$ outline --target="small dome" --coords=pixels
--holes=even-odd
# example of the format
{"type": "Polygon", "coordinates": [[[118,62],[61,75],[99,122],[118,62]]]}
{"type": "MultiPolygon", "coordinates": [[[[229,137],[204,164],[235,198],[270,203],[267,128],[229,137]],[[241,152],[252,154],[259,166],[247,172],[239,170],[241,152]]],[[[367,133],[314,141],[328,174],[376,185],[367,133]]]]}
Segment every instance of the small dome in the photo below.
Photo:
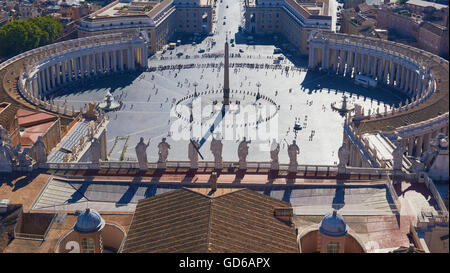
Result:
{"type": "Polygon", "coordinates": [[[337,214],[337,212],[333,210],[333,213],[330,213],[324,216],[319,226],[319,232],[324,235],[326,236],[335,237],[342,237],[346,235],[348,231],[348,227],[345,221],[341,215],[337,214]]]}
{"type": "Polygon", "coordinates": [[[76,223],[74,227],[74,230],[79,233],[83,233],[86,234],[90,233],[94,233],[101,230],[105,225],[105,222],[97,211],[87,208],[85,212],[81,213],[78,217],[76,223]]]}

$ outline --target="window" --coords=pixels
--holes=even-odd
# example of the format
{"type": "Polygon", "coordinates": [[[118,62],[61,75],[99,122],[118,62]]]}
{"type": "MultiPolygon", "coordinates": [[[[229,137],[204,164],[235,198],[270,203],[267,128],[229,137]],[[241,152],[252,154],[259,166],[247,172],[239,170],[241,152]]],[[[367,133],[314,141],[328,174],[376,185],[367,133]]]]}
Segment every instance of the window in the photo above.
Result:
{"type": "Polygon", "coordinates": [[[81,243],[81,252],[84,253],[94,253],[94,242],[92,238],[82,238],[81,243]]]}
{"type": "Polygon", "coordinates": [[[339,243],[337,242],[329,242],[327,245],[327,253],[339,253],[339,243]]]}

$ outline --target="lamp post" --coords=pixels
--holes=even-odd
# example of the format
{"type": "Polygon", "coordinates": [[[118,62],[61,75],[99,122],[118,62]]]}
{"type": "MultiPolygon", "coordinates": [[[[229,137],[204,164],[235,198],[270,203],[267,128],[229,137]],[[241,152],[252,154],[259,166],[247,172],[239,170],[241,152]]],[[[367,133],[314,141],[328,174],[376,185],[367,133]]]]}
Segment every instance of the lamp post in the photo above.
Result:
{"type": "Polygon", "coordinates": [[[193,85],[195,89],[195,94],[196,92],[196,88],[198,85],[198,83],[196,82],[194,82],[193,85]]]}

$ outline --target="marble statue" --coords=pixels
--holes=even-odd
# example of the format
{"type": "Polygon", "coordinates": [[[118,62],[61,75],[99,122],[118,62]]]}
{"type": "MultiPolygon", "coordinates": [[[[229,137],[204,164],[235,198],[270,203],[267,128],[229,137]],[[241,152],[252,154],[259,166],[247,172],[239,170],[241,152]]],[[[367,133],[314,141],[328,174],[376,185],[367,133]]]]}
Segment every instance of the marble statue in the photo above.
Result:
{"type": "Polygon", "coordinates": [[[93,102],[89,102],[87,106],[86,107],[86,111],[85,116],[88,118],[96,119],[98,115],[96,111],[95,110],[95,103],[93,102]]]}
{"type": "Polygon", "coordinates": [[[338,153],[339,162],[338,164],[338,168],[344,168],[347,166],[349,154],[349,150],[346,142],[343,142],[342,146],[339,148],[338,153]]]}
{"type": "Polygon", "coordinates": [[[279,156],[280,146],[279,144],[274,138],[271,144],[270,154],[271,160],[271,170],[279,170],[279,161],[278,154],[279,156]]]}
{"type": "Polygon", "coordinates": [[[289,166],[289,172],[297,172],[298,166],[297,157],[300,151],[300,150],[294,139],[292,143],[292,144],[288,146],[288,153],[290,161],[289,166]]]}
{"type": "Polygon", "coordinates": [[[198,153],[197,151],[200,145],[199,144],[197,140],[193,139],[192,139],[189,144],[188,151],[188,157],[190,161],[191,169],[197,169],[198,167],[198,153]]]}
{"type": "Polygon", "coordinates": [[[23,151],[22,151],[20,142],[15,148],[13,152],[15,157],[16,163],[19,167],[23,167],[27,168],[31,166],[32,162],[32,159],[28,156],[27,152],[23,151]]]}
{"type": "Polygon", "coordinates": [[[355,104],[355,108],[354,113],[355,111],[355,117],[360,117],[364,115],[362,108],[362,106],[358,104],[355,104]]]}
{"type": "Polygon", "coordinates": [[[7,148],[3,143],[3,141],[0,141],[0,173],[7,172],[11,172],[12,170],[12,159],[8,150],[8,146],[7,148]]]}
{"type": "Polygon", "coordinates": [[[100,159],[101,155],[101,145],[99,140],[97,139],[99,138],[93,138],[90,149],[90,158],[92,163],[95,164],[99,164],[100,159]]]}
{"type": "Polygon", "coordinates": [[[36,155],[36,160],[38,164],[42,164],[47,162],[47,159],[46,146],[43,140],[42,136],[39,136],[33,147],[34,147],[34,151],[36,155]]]}
{"type": "Polygon", "coordinates": [[[147,154],[146,149],[148,148],[150,140],[149,140],[147,144],[144,143],[144,139],[145,138],[141,137],[139,142],[136,146],[135,149],[139,165],[139,169],[142,170],[146,170],[148,169],[147,164],[147,154]]]}
{"type": "Polygon", "coordinates": [[[0,126],[0,142],[4,142],[6,144],[10,144],[11,141],[9,137],[9,133],[8,130],[4,129],[1,124],[0,126]]]}
{"type": "Polygon", "coordinates": [[[400,171],[402,170],[403,158],[404,150],[402,145],[399,141],[396,143],[396,147],[393,151],[393,167],[394,171],[400,171]]]}
{"type": "Polygon", "coordinates": [[[172,147],[166,142],[166,138],[162,138],[162,143],[161,141],[158,145],[159,153],[158,151],[159,157],[158,163],[166,163],[169,151],[169,149],[172,147]]]}
{"type": "Polygon", "coordinates": [[[248,154],[248,148],[249,150],[248,144],[251,142],[246,140],[246,137],[244,137],[243,141],[241,141],[238,147],[239,168],[240,169],[246,169],[247,167],[246,158],[248,154]]]}
{"type": "Polygon", "coordinates": [[[214,157],[215,167],[215,169],[222,169],[222,153],[223,145],[220,139],[217,139],[213,137],[213,138],[210,145],[210,149],[214,157]]]}

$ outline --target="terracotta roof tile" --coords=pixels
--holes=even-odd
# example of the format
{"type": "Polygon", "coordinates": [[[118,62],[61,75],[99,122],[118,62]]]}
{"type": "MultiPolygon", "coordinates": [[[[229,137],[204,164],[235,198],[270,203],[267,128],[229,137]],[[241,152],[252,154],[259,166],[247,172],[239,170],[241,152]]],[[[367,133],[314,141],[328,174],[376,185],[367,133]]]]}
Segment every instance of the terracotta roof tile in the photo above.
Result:
{"type": "Polygon", "coordinates": [[[290,226],[274,217],[274,207],[291,207],[288,203],[274,199],[248,189],[218,189],[215,193],[209,194],[210,189],[192,189],[182,188],[139,201],[129,231],[124,247],[123,252],[274,252],[298,252],[294,225],[290,226]]]}

